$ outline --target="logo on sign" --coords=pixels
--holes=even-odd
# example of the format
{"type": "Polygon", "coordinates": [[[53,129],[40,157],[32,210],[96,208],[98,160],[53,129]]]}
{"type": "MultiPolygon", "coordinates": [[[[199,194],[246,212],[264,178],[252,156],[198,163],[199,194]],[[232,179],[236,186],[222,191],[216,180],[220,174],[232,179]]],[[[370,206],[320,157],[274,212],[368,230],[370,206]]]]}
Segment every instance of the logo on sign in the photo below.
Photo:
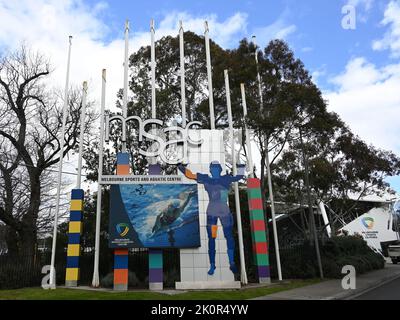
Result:
{"type": "Polygon", "coordinates": [[[124,237],[128,234],[129,230],[129,226],[125,223],[121,223],[117,225],[116,224],[116,229],[120,236],[123,237],[124,237]]]}
{"type": "Polygon", "coordinates": [[[362,222],[365,227],[370,230],[373,229],[374,225],[374,219],[369,217],[365,217],[367,218],[362,219],[362,222]]]}

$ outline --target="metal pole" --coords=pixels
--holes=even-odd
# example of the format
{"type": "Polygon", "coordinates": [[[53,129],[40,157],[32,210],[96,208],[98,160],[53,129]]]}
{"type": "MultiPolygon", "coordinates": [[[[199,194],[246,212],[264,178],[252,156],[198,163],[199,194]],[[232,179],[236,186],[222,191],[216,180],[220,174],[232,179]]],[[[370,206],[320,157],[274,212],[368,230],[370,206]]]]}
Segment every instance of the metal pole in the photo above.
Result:
{"type": "MultiPolygon", "coordinates": [[[[128,78],[129,56],[129,33],[130,29],[129,20],[126,20],[125,25],[125,45],[124,66],[124,80],[123,101],[122,109],[123,113],[123,116],[126,120],[127,116],[127,103],[128,97],[127,99],[128,93],[128,78]]],[[[122,152],[126,152],[126,142],[122,142],[122,152]]]]}
{"type": "MultiPolygon", "coordinates": [[[[244,250],[244,245],[243,236],[241,215],[240,202],[239,191],[239,187],[237,182],[234,183],[235,202],[235,206],[236,212],[238,233],[239,245],[239,250],[241,269],[241,282],[246,285],[248,282],[246,270],[244,250]]],[[[235,151],[234,132],[232,115],[231,102],[230,92],[229,77],[228,70],[224,70],[225,85],[227,104],[228,118],[230,134],[232,153],[232,165],[233,175],[237,176],[236,159],[235,151]]]]}
{"type": "MultiPolygon", "coordinates": [[[[268,183],[271,206],[272,221],[273,225],[273,230],[275,247],[277,264],[277,268],[279,281],[282,281],[282,274],[280,256],[278,237],[277,230],[276,220],[275,209],[273,193],[272,185],[272,181],[270,172],[269,170],[268,179],[268,183]]],[[[266,162],[269,163],[269,154],[267,149],[266,152],[266,162]]]]}
{"type": "Polygon", "coordinates": [[[69,75],[70,71],[71,50],[72,46],[72,36],[69,36],[69,44],[67,64],[66,80],[65,85],[63,112],[62,125],[60,137],[60,143],[59,164],[57,186],[56,207],[54,219],[53,231],[52,250],[51,259],[50,280],[50,284],[51,288],[56,288],[55,269],[55,257],[57,237],[58,217],[59,213],[60,199],[61,185],[64,149],[65,127],[68,114],[67,112],[68,104],[69,75]]]}
{"type": "MultiPolygon", "coordinates": [[[[278,237],[277,231],[276,218],[273,190],[271,173],[270,166],[268,145],[268,141],[266,135],[264,138],[265,148],[266,164],[268,185],[269,191],[269,196],[271,204],[271,210],[273,229],[275,247],[276,255],[277,268],[279,281],[282,281],[282,276],[280,256],[278,237]]],[[[261,79],[260,74],[258,68],[258,57],[257,52],[256,39],[253,35],[253,42],[256,47],[255,54],[255,58],[257,66],[257,76],[259,93],[260,103],[260,111],[263,112],[263,101],[262,92],[261,79]]]]}
{"type": "Polygon", "coordinates": [[[87,81],[83,82],[82,103],[81,115],[80,120],[81,121],[80,128],[80,134],[78,158],[78,163],[77,182],[77,189],[81,189],[81,183],[82,163],[83,142],[83,141],[85,125],[86,105],[87,101],[87,81]]]}
{"type": "Polygon", "coordinates": [[[101,185],[100,183],[103,170],[103,154],[104,132],[104,114],[105,108],[106,86],[106,71],[107,70],[103,69],[102,74],[102,86],[101,107],[101,111],[100,118],[101,116],[100,129],[99,157],[98,172],[98,190],[97,194],[96,217],[96,224],[95,245],[95,249],[94,270],[92,284],[93,287],[97,287],[100,285],[99,276],[99,264],[100,242],[100,237],[101,215],[101,202],[102,198],[101,185]]]}
{"type": "Polygon", "coordinates": [[[213,95],[212,74],[211,60],[210,49],[209,30],[208,23],[209,22],[205,21],[205,36],[206,58],[207,69],[208,81],[209,98],[210,120],[210,124],[211,130],[215,130],[215,123],[214,106],[213,95]]]}
{"type": "Polygon", "coordinates": [[[318,238],[315,221],[314,214],[312,206],[311,192],[309,178],[309,167],[308,158],[306,155],[303,141],[302,136],[302,131],[300,127],[300,140],[302,148],[302,152],[304,165],[305,175],[305,182],[307,193],[309,212],[311,228],[312,229],[310,233],[314,238],[314,242],[317,258],[318,265],[320,274],[320,278],[322,279],[324,278],[321,258],[318,238]]]}
{"type": "Polygon", "coordinates": [[[155,48],[155,37],[154,20],[152,19],[150,24],[151,36],[151,88],[151,92],[152,118],[155,119],[156,117],[156,99],[155,78],[156,73],[155,48]]]}
{"type": "Polygon", "coordinates": [[[186,105],[185,84],[185,72],[184,51],[184,33],[182,21],[180,21],[180,29],[179,33],[180,45],[180,64],[181,84],[181,98],[182,118],[182,127],[186,127],[186,105]]]}
{"type": "MultiPolygon", "coordinates": [[[[254,167],[252,155],[251,144],[249,131],[247,127],[247,124],[245,124],[245,130],[247,150],[247,159],[250,175],[251,178],[254,178],[254,167]]],[[[244,118],[248,117],[247,116],[247,105],[245,91],[245,87],[243,83],[241,83],[241,89],[242,103],[244,118]]]]}

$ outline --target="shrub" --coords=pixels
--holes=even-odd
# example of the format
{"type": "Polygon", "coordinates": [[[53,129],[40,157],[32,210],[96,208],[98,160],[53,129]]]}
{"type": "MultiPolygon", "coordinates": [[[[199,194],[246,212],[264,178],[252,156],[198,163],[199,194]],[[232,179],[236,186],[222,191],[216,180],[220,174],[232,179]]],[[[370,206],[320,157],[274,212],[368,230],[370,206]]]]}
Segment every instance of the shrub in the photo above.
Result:
{"type": "MultiPolygon", "coordinates": [[[[384,258],[379,254],[374,252],[362,238],[351,236],[345,236],[343,237],[334,237],[326,241],[323,245],[320,243],[320,248],[323,271],[326,278],[339,278],[343,277],[341,272],[344,265],[352,265],[355,267],[357,274],[361,274],[371,271],[384,268],[385,264],[384,258]]],[[[286,279],[291,278],[312,278],[320,276],[314,247],[307,242],[302,243],[304,244],[288,249],[280,249],[283,275],[286,279]]],[[[275,264],[276,265],[274,252],[270,252],[272,276],[276,276],[275,264]]]]}

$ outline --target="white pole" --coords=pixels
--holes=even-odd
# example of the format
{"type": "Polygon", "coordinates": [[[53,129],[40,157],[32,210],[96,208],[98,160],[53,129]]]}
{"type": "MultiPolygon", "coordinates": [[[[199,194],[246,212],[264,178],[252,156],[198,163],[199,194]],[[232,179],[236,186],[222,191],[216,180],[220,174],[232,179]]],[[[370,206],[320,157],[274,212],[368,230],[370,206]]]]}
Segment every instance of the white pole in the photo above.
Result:
{"type": "Polygon", "coordinates": [[[155,81],[156,71],[155,50],[155,35],[154,20],[152,19],[150,24],[151,36],[151,85],[152,89],[151,94],[152,118],[155,119],[156,117],[156,96],[155,81]]]}
{"type": "Polygon", "coordinates": [[[64,149],[65,127],[68,114],[67,110],[68,106],[68,98],[69,80],[70,66],[71,54],[72,40],[72,36],[69,36],[69,44],[67,64],[66,80],[65,85],[63,112],[62,125],[60,137],[60,143],[59,164],[57,186],[57,198],[56,207],[54,219],[53,231],[52,250],[51,258],[50,281],[50,288],[56,288],[55,269],[55,258],[57,235],[58,220],[60,200],[61,185],[64,149]]]}
{"type": "Polygon", "coordinates": [[[100,243],[100,236],[101,214],[101,203],[102,197],[101,186],[100,182],[103,170],[103,155],[104,133],[104,114],[105,108],[106,86],[106,71],[107,70],[103,69],[102,74],[102,86],[101,107],[101,111],[100,118],[101,116],[100,129],[99,157],[98,172],[98,190],[97,194],[96,217],[96,224],[95,245],[95,249],[94,270],[92,284],[93,287],[99,287],[100,283],[99,278],[99,265],[100,243]]]}
{"type": "MultiPolygon", "coordinates": [[[[275,208],[274,201],[272,183],[271,175],[270,170],[266,170],[269,172],[268,177],[269,196],[271,204],[271,213],[272,217],[273,229],[274,238],[275,246],[276,258],[278,275],[279,281],[282,281],[282,275],[281,266],[280,255],[278,238],[276,220],[275,208]]],[[[266,152],[266,162],[269,164],[269,153],[267,149],[266,152]]],[[[268,164],[267,168],[269,168],[268,164]]]]}
{"type": "Polygon", "coordinates": [[[81,183],[82,163],[83,142],[84,135],[85,123],[86,108],[87,98],[87,81],[83,82],[82,103],[81,115],[80,120],[81,121],[80,128],[79,153],[78,151],[78,163],[77,182],[77,189],[81,189],[81,183]]]}
{"type": "MultiPolygon", "coordinates": [[[[242,284],[246,285],[248,283],[246,270],[244,250],[243,233],[242,229],[241,212],[240,206],[239,187],[237,182],[234,183],[235,202],[235,206],[236,212],[238,233],[239,245],[239,250],[241,269],[241,280],[242,284]]],[[[224,70],[225,84],[226,96],[227,102],[228,118],[230,134],[232,153],[232,165],[233,175],[236,176],[237,174],[235,149],[234,132],[232,115],[231,102],[230,92],[229,77],[228,70],[224,70]]]]}
{"type": "Polygon", "coordinates": [[[213,94],[212,75],[211,60],[210,49],[209,30],[208,23],[209,22],[205,21],[205,38],[206,56],[207,70],[208,80],[209,100],[210,116],[210,120],[211,130],[215,130],[215,124],[214,105],[213,94]]]}
{"type": "MultiPolygon", "coordinates": [[[[280,255],[277,230],[276,221],[276,217],[274,200],[271,174],[269,157],[268,142],[266,137],[264,137],[266,148],[265,152],[266,160],[267,178],[268,180],[269,196],[271,204],[271,210],[273,229],[275,247],[277,267],[279,281],[282,281],[282,276],[280,255]]],[[[263,101],[262,92],[261,79],[260,74],[258,70],[258,52],[256,42],[256,38],[257,37],[253,36],[253,42],[256,48],[255,51],[255,58],[257,66],[257,74],[258,84],[260,103],[260,112],[263,112],[263,101]]]]}
{"type": "Polygon", "coordinates": [[[180,21],[180,29],[179,33],[180,45],[180,63],[181,83],[181,98],[182,118],[182,127],[186,127],[186,105],[185,84],[185,72],[184,51],[184,33],[182,21],[180,21]]]}
{"type": "Polygon", "coordinates": [[[329,239],[331,236],[331,234],[332,232],[330,224],[323,201],[320,201],[318,205],[319,205],[319,209],[321,213],[324,223],[325,227],[326,225],[326,229],[329,239]]]}
{"type": "MultiPolygon", "coordinates": [[[[129,33],[130,29],[129,20],[126,20],[125,25],[125,45],[124,66],[124,80],[123,101],[122,109],[123,113],[123,116],[126,120],[127,116],[127,103],[128,97],[127,99],[128,93],[128,81],[129,53],[129,33]]],[[[126,152],[126,142],[122,142],[122,152],[126,152]]]]}
{"type": "MultiPolygon", "coordinates": [[[[247,159],[250,175],[251,178],[254,178],[254,167],[252,153],[251,147],[251,143],[249,131],[246,124],[245,125],[245,130],[247,150],[247,159]]],[[[245,87],[243,83],[241,83],[241,89],[242,103],[244,118],[248,117],[247,116],[247,104],[246,100],[245,87]]]]}

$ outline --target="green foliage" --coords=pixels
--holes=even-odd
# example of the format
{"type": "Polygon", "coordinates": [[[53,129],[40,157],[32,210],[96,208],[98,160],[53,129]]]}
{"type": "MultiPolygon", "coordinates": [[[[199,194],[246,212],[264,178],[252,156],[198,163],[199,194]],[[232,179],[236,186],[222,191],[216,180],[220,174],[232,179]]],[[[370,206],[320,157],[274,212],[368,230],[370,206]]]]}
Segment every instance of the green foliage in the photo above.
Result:
{"type": "MultiPolygon", "coordinates": [[[[379,254],[375,253],[362,238],[351,236],[344,237],[333,237],[321,245],[321,254],[324,276],[327,278],[343,278],[341,271],[343,266],[350,265],[355,267],[357,274],[361,274],[375,270],[384,268],[385,262],[384,258],[379,254]]],[[[283,277],[287,279],[301,279],[314,278],[319,276],[318,266],[316,262],[315,251],[313,246],[306,242],[303,245],[288,249],[281,249],[281,258],[283,277]]],[[[271,253],[271,265],[274,270],[274,255],[271,253]]],[[[276,273],[275,269],[272,273],[276,273]]]]}

